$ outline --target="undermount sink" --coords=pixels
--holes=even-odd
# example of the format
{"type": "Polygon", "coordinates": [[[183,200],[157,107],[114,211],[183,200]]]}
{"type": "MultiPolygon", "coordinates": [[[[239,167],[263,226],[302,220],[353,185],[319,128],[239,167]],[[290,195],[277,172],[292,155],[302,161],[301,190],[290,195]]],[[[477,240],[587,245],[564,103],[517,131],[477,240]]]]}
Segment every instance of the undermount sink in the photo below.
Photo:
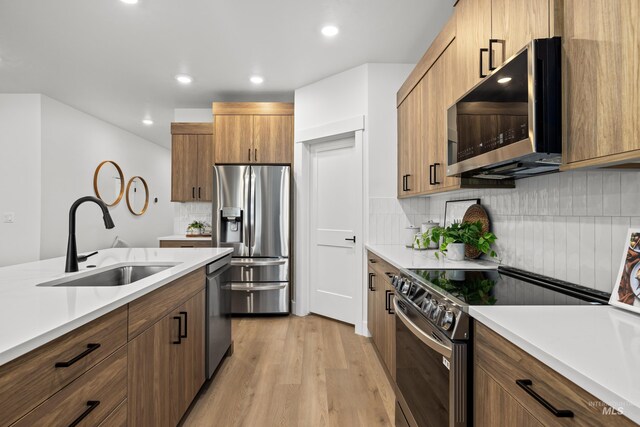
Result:
{"type": "Polygon", "coordinates": [[[40,284],[40,286],[87,287],[101,287],[120,286],[127,285],[163,271],[178,264],[164,265],[128,265],[115,267],[104,271],[82,277],[67,279],[40,284]]]}

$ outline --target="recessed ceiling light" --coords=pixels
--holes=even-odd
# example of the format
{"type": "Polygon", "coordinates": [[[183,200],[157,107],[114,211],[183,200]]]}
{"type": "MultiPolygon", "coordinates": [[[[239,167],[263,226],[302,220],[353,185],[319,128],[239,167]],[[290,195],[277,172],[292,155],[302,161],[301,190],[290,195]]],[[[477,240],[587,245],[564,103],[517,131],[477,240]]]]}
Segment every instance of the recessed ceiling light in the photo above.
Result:
{"type": "Polygon", "coordinates": [[[261,84],[264,82],[264,78],[260,76],[255,75],[255,76],[250,77],[250,79],[251,83],[256,84],[261,84]]]}
{"type": "Polygon", "coordinates": [[[175,77],[178,82],[184,84],[188,84],[192,83],[193,79],[192,77],[184,74],[180,74],[182,75],[178,75],[175,77]]]}
{"type": "Polygon", "coordinates": [[[149,126],[154,124],[153,120],[149,119],[143,119],[142,122],[143,124],[149,126]]]}
{"type": "Polygon", "coordinates": [[[138,2],[138,0],[122,0],[120,1],[126,4],[137,4],[138,2]]]}
{"type": "Polygon", "coordinates": [[[501,84],[505,84],[511,81],[513,79],[510,77],[504,77],[497,80],[497,82],[501,84]]]}
{"type": "Polygon", "coordinates": [[[339,33],[339,29],[335,26],[331,25],[326,25],[328,26],[323,27],[321,31],[323,35],[327,37],[331,37],[335,36],[339,33]]]}

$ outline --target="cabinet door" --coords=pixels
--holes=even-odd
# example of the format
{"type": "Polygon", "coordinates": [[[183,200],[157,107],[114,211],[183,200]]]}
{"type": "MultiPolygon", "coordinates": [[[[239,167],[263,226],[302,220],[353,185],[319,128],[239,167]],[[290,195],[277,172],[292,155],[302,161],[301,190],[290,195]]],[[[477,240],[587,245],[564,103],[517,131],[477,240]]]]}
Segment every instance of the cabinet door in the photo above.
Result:
{"type": "Polygon", "coordinates": [[[176,310],[178,315],[183,318],[182,326],[184,333],[180,345],[176,346],[177,351],[173,353],[172,368],[173,378],[171,382],[177,395],[174,399],[179,406],[178,410],[180,418],[184,414],[205,381],[205,291],[203,290],[186,302],[176,310]]]}
{"type": "Polygon", "coordinates": [[[219,115],[214,117],[215,153],[215,160],[217,164],[236,163],[248,163],[252,161],[253,157],[253,116],[249,115],[219,115]]]}
{"type": "Polygon", "coordinates": [[[487,49],[491,35],[491,0],[460,0],[455,9],[456,21],[457,61],[456,77],[460,82],[460,96],[481,80],[480,73],[488,74],[488,52],[482,52],[482,61],[480,48],[487,49]]]}
{"type": "Polygon", "coordinates": [[[197,171],[197,192],[196,196],[198,201],[212,201],[212,186],[213,172],[214,156],[213,135],[197,135],[197,150],[198,156],[197,160],[198,164],[197,171]]]}
{"type": "Polygon", "coordinates": [[[378,292],[376,288],[376,273],[370,265],[368,268],[367,284],[368,288],[367,297],[367,326],[375,345],[378,338],[378,329],[377,325],[379,316],[377,310],[378,306],[378,302],[377,298],[378,292]]]}
{"type": "Polygon", "coordinates": [[[278,164],[291,164],[293,156],[293,116],[287,115],[257,115],[253,117],[253,141],[254,145],[253,162],[259,163],[278,164]]]}
{"type": "Polygon", "coordinates": [[[177,407],[172,400],[176,391],[171,382],[171,360],[176,357],[172,353],[176,351],[178,346],[172,342],[178,340],[179,332],[178,324],[172,315],[168,315],[128,343],[128,394],[129,424],[133,426],[175,426],[179,420],[177,407]]]}
{"type": "Polygon", "coordinates": [[[482,369],[476,365],[475,368],[475,378],[474,403],[475,425],[479,427],[506,426],[531,427],[542,427],[543,425],[510,395],[505,389],[482,369]]]}
{"type": "Polygon", "coordinates": [[[492,0],[491,30],[493,38],[502,42],[493,44],[493,66],[496,67],[512,56],[534,38],[549,38],[550,23],[549,0],[492,0]]]}
{"type": "Polygon", "coordinates": [[[422,95],[424,80],[415,87],[398,108],[397,112],[398,118],[398,197],[415,195],[422,191],[422,172],[421,168],[422,146],[422,137],[421,133],[422,119],[422,95]]]}
{"type": "Polygon", "coordinates": [[[171,200],[175,202],[196,201],[197,181],[196,171],[198,166],[198,152],[197,135],[172,135],[172,191],[171,200]]]}
{"type": "Polygon", "coordinates": [[[563,88],[566,111],[566,135],[563,150],[565,163],[589,161],[585,166],[593,166],[610,162],[638,158],[640,153],[631,151],[640,149],[640,95],[640,60],[640,25],[640,3],[636,0],[612,0],[606,1],[564,0],[563,67],[563,88]],[[611,159],[606,156],[618,155],[611,159]]]}

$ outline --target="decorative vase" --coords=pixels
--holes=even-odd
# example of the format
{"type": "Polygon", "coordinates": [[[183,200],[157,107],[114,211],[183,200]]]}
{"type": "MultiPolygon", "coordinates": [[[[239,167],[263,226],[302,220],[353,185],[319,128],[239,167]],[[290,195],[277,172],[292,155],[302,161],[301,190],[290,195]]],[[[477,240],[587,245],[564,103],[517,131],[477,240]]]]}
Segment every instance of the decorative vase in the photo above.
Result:
{"type": "Polygon", "coordinates": [[[447,245],[447,259],[454,261],[460,261],[464,260],[465,256],[465,243],[451,243],[447,245]]]}

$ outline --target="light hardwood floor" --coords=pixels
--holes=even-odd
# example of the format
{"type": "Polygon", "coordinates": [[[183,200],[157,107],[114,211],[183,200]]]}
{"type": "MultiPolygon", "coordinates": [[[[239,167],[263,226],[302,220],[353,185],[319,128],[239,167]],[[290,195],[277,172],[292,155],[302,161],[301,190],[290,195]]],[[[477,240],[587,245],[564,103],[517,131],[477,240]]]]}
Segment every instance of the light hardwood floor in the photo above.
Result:
{"type": "Polygon", "coordinates": [[[233,328],[235,351],[231,357],[226,359],[213,380],[207,384],[183,422],[184,426],[202,427],[213,426],[219,427],[246,426],[256,427],[287,426],[313,427],[318,426],[393,426],[395,398],[393,390],[368,338],[356,335],[352,326],[317,316],[311,315],[306,317],[246,318],[234,319],[233,328]]]}

